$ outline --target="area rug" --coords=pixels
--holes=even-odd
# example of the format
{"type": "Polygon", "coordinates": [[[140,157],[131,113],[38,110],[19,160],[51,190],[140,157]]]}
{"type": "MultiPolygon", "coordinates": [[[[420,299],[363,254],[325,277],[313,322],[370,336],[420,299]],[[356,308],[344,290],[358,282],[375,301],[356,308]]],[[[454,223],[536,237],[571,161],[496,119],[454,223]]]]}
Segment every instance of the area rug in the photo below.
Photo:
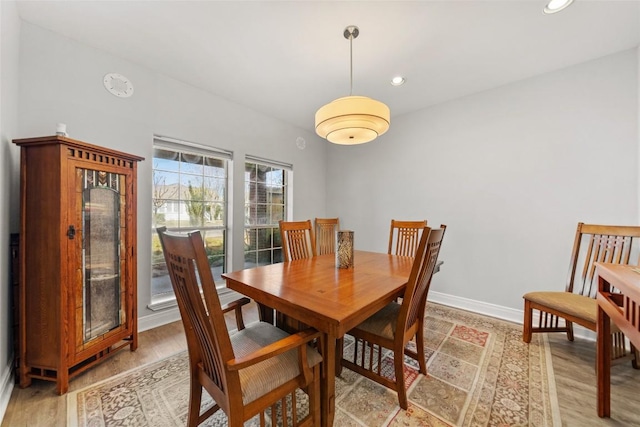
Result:
{"type": "MultiPolygon", "coordinates": [[[[531,344],[522,343],[522,325],[436,304],[428,303],[425,330],[428,376],[419,374],[415,362],[407,358],[405,366],[409,403],[408,411],[399,408],[396,393],[345,368],[336,380],[336,411],[334,425],[339,427],[416,426],[561,426],[549,346],[545,334],[534,334],[531,344]]],[[[133,370],[77,391],[68,393],[68,426],[185,426],[189,394],[188,355],[184,352],[133,370]]],[[[226,416],[220,411],[201,425],[210,427],[226,426],[226,416]]],[[[383,371],[394,377],[392,355],[387,353],[382,357],[383,371]]],[[[354,341],[347,336],[345,352],[353,351],[354,341]]],[[[203,408],[212,404],[209,398],[203,402],[203,408]]],[[[247,426],[258,425],[255,419],[247,422],[247,426]]],[[[300,405],[305,406],[305,399],[300,398],[300,405]]]]}

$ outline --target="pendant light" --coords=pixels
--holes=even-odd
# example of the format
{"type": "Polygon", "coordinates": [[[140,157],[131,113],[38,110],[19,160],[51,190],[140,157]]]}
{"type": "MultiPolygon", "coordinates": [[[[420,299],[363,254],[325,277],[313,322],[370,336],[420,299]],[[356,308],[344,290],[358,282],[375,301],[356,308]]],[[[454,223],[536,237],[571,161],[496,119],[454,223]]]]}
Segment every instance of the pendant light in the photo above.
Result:
{"type": "Polygon", "coordinates": [[[355,26],[347,26],[344,31],[343,36],[350,41],[350,92],[349,96],[339,98],[321,107],[315,114],[315,125],[317,134],[335,144],[352,145],[370,142],[378,136],[383,134],[389,129],[390,121],[390,110],[384,103],[365,96],[352,96],[353,86],[353,71],[352,48],[353,39],[357,38],[360,30],[355,26]]]}

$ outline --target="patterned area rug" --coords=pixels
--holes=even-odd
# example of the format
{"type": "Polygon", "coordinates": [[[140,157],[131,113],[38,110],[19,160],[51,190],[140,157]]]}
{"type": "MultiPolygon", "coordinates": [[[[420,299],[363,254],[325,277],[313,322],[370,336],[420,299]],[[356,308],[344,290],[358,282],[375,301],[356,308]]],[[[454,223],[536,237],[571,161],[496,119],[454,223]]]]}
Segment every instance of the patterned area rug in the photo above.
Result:
{"type": "MultiPolygon", "coordinates": [[[[515,324],[440,305],[428,303],[425,342],[428,360],[428,376],[418,374],[414,361],[406,360],[405,368],[410,408],[406,412],[398,407],[396,393],[345,368],[336,380],[336,407],[335,426],[501,426],[561,426],[550,353],[545,334],[535,334],[530,345],[522,342],[522,326],[515,324]]],[[[102,382],[68,394],[68,426],[185,426],[189,393],[188,358],[185,352],[108,379],[102,382]]],[[[220,410],[216,415],[202,426],[226,426],[226,418],[220,410]]],[[[386,354],[382,358],[383,370],[393,377],[392,355],[386,354]]],[[[352,351],[353,339],[345,341],[345,352],[352,351]]],[[[250,420],[246,426],[258,425],[256,420],[250,420]]],[[[203,407],[211,404],[211,399],[203,403],[203,407]]]]}

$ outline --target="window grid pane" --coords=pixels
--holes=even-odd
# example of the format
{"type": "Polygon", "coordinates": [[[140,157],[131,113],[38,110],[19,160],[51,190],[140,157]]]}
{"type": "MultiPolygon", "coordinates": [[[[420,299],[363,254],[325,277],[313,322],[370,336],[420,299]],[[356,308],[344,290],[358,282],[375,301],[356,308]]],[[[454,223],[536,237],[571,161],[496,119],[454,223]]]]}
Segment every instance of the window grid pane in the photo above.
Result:
{"type": "Polygon", "coordinates": [[[287,170],[251,162],[245,162],[245,241],[244,248],[245,258],[244,268],[248,268],[260,265],[282,262],[281,242],[278,221],[286,219],[286,178],[287,170]]]}
{"type": "Polygon", "coordinates": [[[202,234],[208,259],[217,286],[225,285],[220,275],[226,271],[226,205],[228,160],[200,154],[189,154],[187,146],[184,151],[155,147],[153,156],[152,231],[152,280],[151,291],[152,300],[164,299],[174,297],[159,239],[155,229],[164,226],[173,231],[183,232],[199,229],[202,234]]]}

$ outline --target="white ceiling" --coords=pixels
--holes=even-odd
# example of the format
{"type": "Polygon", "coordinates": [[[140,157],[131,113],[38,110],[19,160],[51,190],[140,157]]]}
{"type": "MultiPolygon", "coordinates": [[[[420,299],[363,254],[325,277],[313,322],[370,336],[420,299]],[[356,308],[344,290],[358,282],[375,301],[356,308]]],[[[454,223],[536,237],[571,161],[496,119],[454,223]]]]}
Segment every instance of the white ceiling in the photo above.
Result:
{"type": "Polygon", "coordinates": [[[552,15],[541,13],[546,0],[402,1],[19,1],[18,10],[22,19],[178,79],[297,126],[313,131],[315,110],[329,101],[349,94],[349,43],[341,34],[347,25],[358,25],[361,34],[353,43],[353,94],[369,96],[389,104],[393,118],[419,109],[634,47],[640,45],[640,1],[579,0],[562,12],[552,15]],[[408,81],[401,87],[392,87],[388,81],[396,74],[403,74],[408,81]]]}

